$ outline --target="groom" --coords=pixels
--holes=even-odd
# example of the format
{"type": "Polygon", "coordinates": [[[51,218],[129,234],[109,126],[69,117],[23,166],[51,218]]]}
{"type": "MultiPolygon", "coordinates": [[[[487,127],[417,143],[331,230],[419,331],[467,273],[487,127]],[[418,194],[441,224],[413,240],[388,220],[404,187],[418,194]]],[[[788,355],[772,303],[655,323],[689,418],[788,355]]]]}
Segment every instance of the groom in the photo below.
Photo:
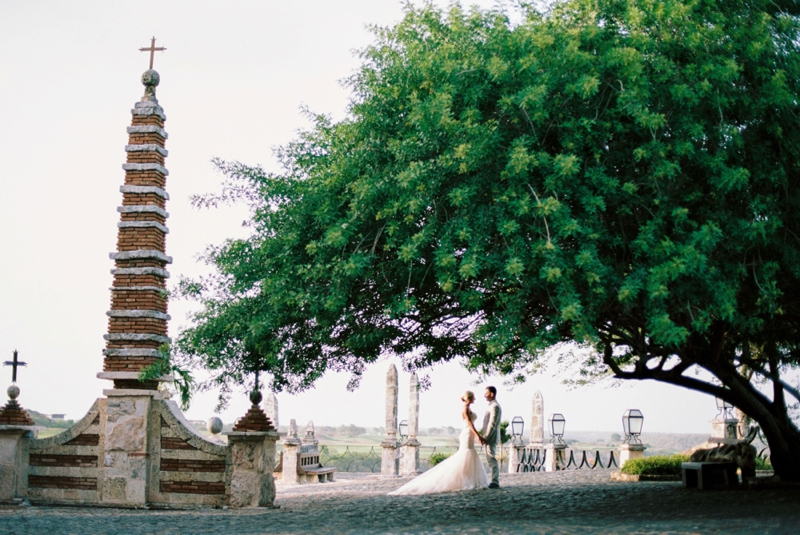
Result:
{"type": "Polygon", "coordinates": [[[501,409],[496,400],[496,389],[493,385],[485,388],[484,398],[489,402],[489,406],[485,415],[480,439],[485,449],[485,456],[491,470],[492,478],[489,488],[494,489],[499,489],[499,468],[496,456],[496,449],[500,433],[501,409]]]}

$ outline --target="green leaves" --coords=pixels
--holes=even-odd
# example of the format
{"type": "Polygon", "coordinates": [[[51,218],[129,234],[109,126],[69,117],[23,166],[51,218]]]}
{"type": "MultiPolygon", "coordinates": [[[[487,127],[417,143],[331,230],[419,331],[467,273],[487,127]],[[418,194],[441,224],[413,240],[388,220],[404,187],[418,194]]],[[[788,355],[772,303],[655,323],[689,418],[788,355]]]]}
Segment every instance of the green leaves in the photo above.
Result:
{"type": "MultiPolygon", "coordinates": [[[[271,373],[274,389],[304,389],[327,370],[350,369],[358,377],[364,365],[388,354],[400,355],[410,368],[458,358],[483,371],[519,374],[551,345],[575,340],[619,349],[609,359],[624,371],[647,369],[649,359],[671,354],[694,364],[704,354],[735,355],[744,340],[772,339],[795,345],[796,290],[800,272],[800,200],[793,180],[800,160],[798,20],[774,12],[766,1],[725,3],[663,1],[570,0],[542,14],[528,8],[514,25],[503,11],[465,11],[455,4],[445,14],[433,6],[407,7],[405,18],[394,27],[375,29],[375,43],[361,52],[362,66],[347,82],[353,96],[347,119],[338,123],[310,113],[311,127],[278,153],[285,170],[274,176],[238,163],[216,161],[227,180],[223,196],[204,198],[205,204],[243,198],[253,207],[252,237],[210,249],[208,258],[218,271],[209,281],[187,281],[184,292],[203,304],[194,325],[180,335],[181,354],[210,368],[222,384],[235,383],[256,369],[271,373]]],[[[595,369],[601,359],[595,354],[588,368],[595,369]]]]}

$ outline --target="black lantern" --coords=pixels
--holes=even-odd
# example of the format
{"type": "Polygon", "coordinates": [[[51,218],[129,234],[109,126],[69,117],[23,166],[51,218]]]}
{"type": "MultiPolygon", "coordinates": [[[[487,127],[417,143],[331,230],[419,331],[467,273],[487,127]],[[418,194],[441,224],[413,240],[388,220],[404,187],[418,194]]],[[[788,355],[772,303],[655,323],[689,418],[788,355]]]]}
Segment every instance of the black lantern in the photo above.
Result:
{"type": "Polygon", "coordinates": [[[407,420],[404,420],[399,423],[399,433],[402,439],[403,439],[407,438],[408,434],[408,425],[407,420]]]}
{"type": "Polygon", "coordinates": [[[733,417],[730,411],[734,408],[734,405],[724,400],[719,397],[716,397],[716,406],[719,411],[717,417],[722,416],[723,419],[732,419],[733,417]]]}
{"type": "Polygon", "coordinates": [[[522,444],[522,438],[524,427],[524,422],[522,418],[516,415],[512,420],[511,424],[512,432],[512,442],[515,444],[522,444]]]}
{"type": "Polygon", "coordinates": [[[563,415],[559,413],[554,413],[556,414],[552,414],[548,420],[550,428],[550,432],[552,439],[552,443],[563,443],[563,437],[565,429],[565,419],[563,415]]]}
{"type": "Polygon", "coordinates": [[[637,409],[630,409],[625,411],[622,417],[623,428],[625,436],[624,443],[641,443],[639,437],[642,431],[644,417],[641,411],[637,409]]]}

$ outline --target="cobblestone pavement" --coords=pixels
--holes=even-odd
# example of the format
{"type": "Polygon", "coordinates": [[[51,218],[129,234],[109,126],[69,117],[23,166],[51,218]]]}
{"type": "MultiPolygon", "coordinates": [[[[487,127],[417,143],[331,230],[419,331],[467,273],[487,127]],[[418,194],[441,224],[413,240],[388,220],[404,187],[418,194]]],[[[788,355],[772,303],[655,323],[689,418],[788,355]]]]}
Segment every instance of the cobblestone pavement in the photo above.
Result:
{"type": "Polygon", "coordinates": [[[71,507],[0,507],[0,533],[48,535],[75,534],[257,534],[261,533],[412,534],[510,533],[515,534],[577,534],[598,533],[621,534],[800,534],[800,487],[743,491],[703,491],[682,488],[680,482],[651,482],[633,483],[611,482],[608,471],[520,474],[502,474],[500,490],[485,490],[422,496],[386,496],[388,492],[400,486],[407,478],[386,479],[364,474],[339,474],[336,482],[316,485],[278,486],[277,508],[249,510],[156,511],[71,507]]]}

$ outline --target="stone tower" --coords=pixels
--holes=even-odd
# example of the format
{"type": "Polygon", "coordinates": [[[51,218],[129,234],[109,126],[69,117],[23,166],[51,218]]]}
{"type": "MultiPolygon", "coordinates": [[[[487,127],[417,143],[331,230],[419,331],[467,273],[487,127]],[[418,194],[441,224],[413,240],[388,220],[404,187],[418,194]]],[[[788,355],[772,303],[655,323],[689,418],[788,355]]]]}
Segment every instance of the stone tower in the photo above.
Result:
{"type": "MultiPolygon", "coordinates": [[[[109,255],[115,262],[111,292],[111,309],[106,313],[109,317],[103,371],[98,378],[113,380],[115,389],[132,390],[156,390],[159,381],[138,382],[139,371],[159,359],[159,346],[171,343],[167,335],[167,298],[165,281],[170,275],[164,267],[173,260],[165,254],[165,237],[167,233],[165,204],[169,197],[165,190],[168,171],[164,166],[167,151],[164,147],[168,136],[164,129],[165,114],[156,98],[155,89],[159,82],[159,74],[151,69],[141,75],[145,90],[142,100],[134,105],[131,125],[127,129],[129,141],[126,146],[127,162],[122,166],[125,172],[124,184],[120,188],[123,204],[116,209],[119,213],[117,251],[109,255]]],[[[158,380],[168,380],[167,376],[158,380]]]]}

